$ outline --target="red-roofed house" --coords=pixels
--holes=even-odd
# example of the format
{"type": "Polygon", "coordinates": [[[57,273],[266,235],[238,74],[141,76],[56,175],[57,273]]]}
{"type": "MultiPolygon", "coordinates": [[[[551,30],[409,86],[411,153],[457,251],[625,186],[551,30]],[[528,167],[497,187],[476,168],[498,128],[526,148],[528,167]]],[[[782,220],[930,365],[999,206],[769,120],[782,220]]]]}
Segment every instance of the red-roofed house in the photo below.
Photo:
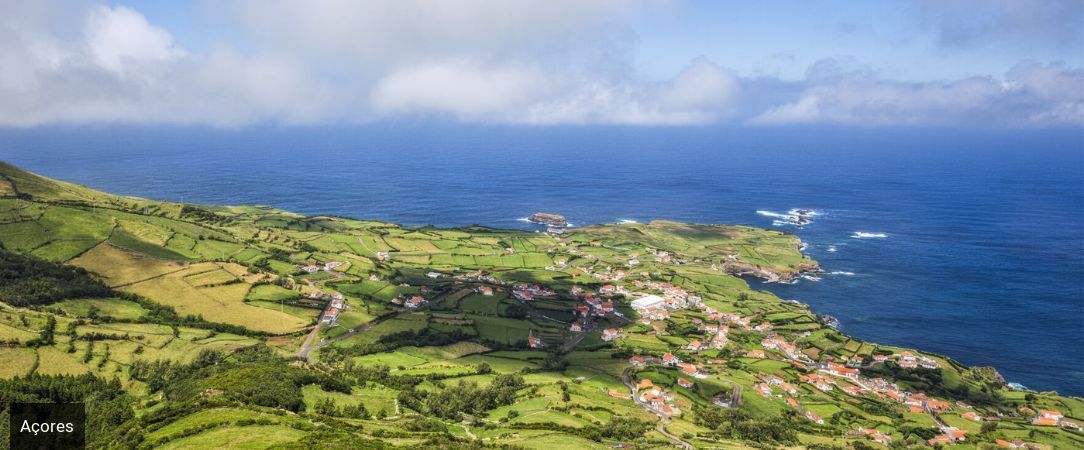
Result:
{"type": "Polygon", "coordinates": [[[674,355],[670,353],[664,353],[662,360],[663,364],[670,365],[677,365],[681,360],[674,355]]]}

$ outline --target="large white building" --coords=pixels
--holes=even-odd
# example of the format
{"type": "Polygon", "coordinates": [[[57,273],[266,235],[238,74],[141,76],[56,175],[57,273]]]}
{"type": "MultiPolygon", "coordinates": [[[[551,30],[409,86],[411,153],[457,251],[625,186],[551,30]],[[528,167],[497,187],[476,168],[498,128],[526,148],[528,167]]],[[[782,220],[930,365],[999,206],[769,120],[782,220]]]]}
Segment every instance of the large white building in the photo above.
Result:
{"type": "Polygon", "coordinates": [[[657,295],[646,295],[648,296],[641,297],[631,302],[631,306],[638,311],[641,311],[651,309],[659,309],[665,304],[665,300],[657,295]]]}

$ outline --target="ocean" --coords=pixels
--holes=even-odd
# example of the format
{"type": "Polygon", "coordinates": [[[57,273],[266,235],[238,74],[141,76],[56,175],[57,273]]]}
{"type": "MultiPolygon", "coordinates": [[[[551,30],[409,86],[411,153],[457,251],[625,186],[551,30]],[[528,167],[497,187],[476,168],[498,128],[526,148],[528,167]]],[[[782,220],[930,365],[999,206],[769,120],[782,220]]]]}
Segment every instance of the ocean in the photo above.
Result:
{"type": "Polygon", "coordinates": [[[752,284],[839,318],[843,332],[880,343],[918,348],[958,359],[969,365],[995,366],[1008,380],[1036,389],[1084,396],[1084,137],[1080,130],[999,130],[836,128],[769,128],[491,127],[410,123],[308,128],[255,127],[236,130],[166,127],[61,127],[0,130],[0,159],[45,175],[115,193],[165,200],[212,204],[263,204],[310,215],[326,214],[418,225],[454,226],[476,224],[509,228],[535,229],[521,218],[538,211],[565,214],[574,225],[660,219],[708,223],[733,223],[777,228],[798,234],[828,274],[791,285],[752,284]],[[786,212],[798,208],[816,210],[811,222],[800,227],[787,223],[786,212]]]}

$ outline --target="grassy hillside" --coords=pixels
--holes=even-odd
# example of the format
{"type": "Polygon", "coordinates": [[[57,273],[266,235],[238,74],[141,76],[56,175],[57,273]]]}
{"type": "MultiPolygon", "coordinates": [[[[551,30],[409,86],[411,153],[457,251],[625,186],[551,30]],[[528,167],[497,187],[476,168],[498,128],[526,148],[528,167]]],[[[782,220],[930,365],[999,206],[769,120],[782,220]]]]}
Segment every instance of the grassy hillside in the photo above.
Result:
{"type": "Polygon", "coordinates": [[[1008,390],[990,368],[970,368],[941,356],[858,341],[828,327],[804,305],[784,302],[767,292],[753,290],[735,273],[784,280],[817,266],[800,253],[793,235],[748,227],[667,222],[591,226],[554,234],[483,228],[437,229],[331,217],[308,217],[259,206],[199,206],[120,197],[34,175],[0,162],[0,262],[12,267],[0,273],[0,379],[0,396],[44,400],[41,387],[63,381],[67,395],[92,403],[93,448],[244,448],[340,448],[512,446],[518,448],[601,448],[623,443],[649,448],[675,445],[719,448],[862,448],[882,446],[874,437],[895,447],[926,446],[943,436],[967,435],[953,447],[978,448],[1016,439],[1045,448],[1084,447],[1084,435],[1070,427],[1084,418],[1084,401],[1051,394],[1008,390]],[[672,301],[666,313],[633,311],[631,301],[651,293],[672,301]],[[317,323],[321,313],[336,296],[346,301],[333,324],[317,323]],[[1030,423],[1043,409],[1064,414],[1057,427],[1030,423]],[[111,392],[109,396],[85,397],[91,388],[111,392]],[[664,365],[665,354],[687,365],[664,365]],[[417,296],[421,306],[405,306],[417,296]]]}

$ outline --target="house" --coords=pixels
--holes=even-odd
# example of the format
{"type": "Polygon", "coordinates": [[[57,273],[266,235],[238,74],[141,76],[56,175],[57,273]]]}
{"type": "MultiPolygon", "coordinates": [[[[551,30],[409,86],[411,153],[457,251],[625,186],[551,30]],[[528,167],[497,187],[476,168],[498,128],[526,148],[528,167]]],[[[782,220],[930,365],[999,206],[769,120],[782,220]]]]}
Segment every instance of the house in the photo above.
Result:
{"type": "Polygon", "coordinates": [[[968,420],[977,421],[982,421],[982,417],[977,414],[973,412],[968,412],[963,414],[962,413],[961,417],[968,420]]]}
{"type": "Polygon", "coordinates": [[[711,340],[711,347],[715,349],[721,349],[725,347],[729,341],[728,337],[724,334],[720,334],[715,337],[711,340]]]}
{"type": "Polygon", "coordinates": [[[862,435],[863,435],[870,439],[883,445],[888,445],[891,441],[890,437],[881,432],[881,431],[874,428],[868,428],[866,429],[859,429],[852,433],[862,435]]]}
{"type": "Polygon", "coordinates": [[[328,271],[330,271],[334,269],[343,265],[344,263],[337,261],[329,261],[324,265],[323,270],[328,271]]]}
{"type": "Polygon", "coordinates": [[[435,272],[431,271],[426,274],[427,277],[433,279],[437,279],[441,278],[444,274],[437,272],[435,272]]]}
{"type": "Polygon", "coordinates": [[[390,256],[389,252],[377,252],[375,256],[380,261],[384,261],[390,259],[390,256]]]}
{"type": "Polygon", "coordinates": [[[692,364],[680,362],[679,361],[678,365],[681,369],[683,373],[688,374],[686,375],[694,376],[698,374],[698,370],[696,366],[692,364]]]}
{"type": "Polygon", "coordinates": [[[658,407],[659,411],[667,415],[680,415],[682,412],[678,409],[666,404],[663,404],[658,407]]]}
{"type": "Polygon", "coordinates": [[[410,309],[415,309],[425,304],[426,300],[420,295],[414,295],[408,299],[404,301],[403,305],[410,309]]]}
{"type": "Polygon", "coordinates": [[[827,363],[827,370],[830,374],[844,377],[852,379],[857,379],[859,376],[859,370],[835,363],[827,363]]]}
{"type": "Polygon", "coordinates": [[[685,349],[692,351],[699,351],[702,349],[703,345],[699,340],[691,340],[685,347],[685,349]]]}
{"type": "Polygon", "coordinates": [[[793,398],[792,397],[788,397],[787,396],[786,401],[788,405],[795,409],[799,409],[800,407],[799,403],[793,398]]]}
{"type": "Polygon", "coordinates": [[[693,382],[685,378],[679,377],[677,382],[679,386],[686,388],[692,388],[694,384],[693,382]]]}
{"type": "Polygon", "coordinates": [[[478,288],[478,292],[485,296],[492,296],[494,292],[493,288],[489,286],[481,286],[478,288]]]}
{"type": "Polygon", "coordinates": [[[329,324],[333,323],[337,318],[340,312],[339,308],[329,307],[324,313],[322,317],[322,322],[329,324]]]}
{"type": "Polygon", "coordinates": [[[758,393],[765,397],[770,397],[772,393],[770,388],[767,384],[763,383],[759,383],[755,388],[758,393]]]}
{"type": "Polygon", "coordinates": [[[962,441],[966,440],[967,431],[958,429],[954,427],[942,427],[943,434],[947,436],[953,441],[962,441]]]}
{"type": "Polygon", "coordinates": [[[528,337],[528,344],[530,348],[535,349],[539,349],[545,346],[544,342],[539,338],[535,336],[533,330],[530,330],[528,337]]]}
{"type": "Polygon", "coordinates": [[[772,324],[768,322],[764,322],[754,327],[754,330],[758,332],[762,332],[769,331],[773,328],[772,324]]]}
{"type": "Polygon", "coordinates": [[[1032,424],[1040,426],[1058,426],[1064,417],[1062,413],[1055,411],[1040,410],[1037,416],[1032,420],[1032,424]]]}
{"type": "Polygon", "coordinates": [[[571,323],[569,330],[572,332],[578,332],[576,333],[583,331],[583,327],[580,322],[581,321],[575,321],[571,323]]]}
{"type": "Polygon", "coordinates": [[[310,274],[320,271],[320,267],[315,265],[306,265],[300,267],[300,270],[310,274]]]}
{"type": "Polygon", "coordinates": [[[603,329],[602,338],[605,341],[611,341],[617,338],[619,333],[616,328],[603,329]]]}
{"type": "Polygon", "coordinates": [[[604,314],[613,313],[614,311],[614,306],[613,302],[609,301],[605,301],[600,304],[598,308],[598,311],[604,314]]]}
{"type": "Polygon", "coordinates": [[[955,442],[947,435],[943,434],[940,434],[926,441],[932,446],[943,445],[950,445],[955,442]]]}
{"type": "Polygon", "coordinates": [[[930,400],[926,402],[926,407],[932,410],[937,411],[944,411],[950,409],[950,407],[948,403],[944,401],[934,400],[930,400]]]}
{"type": "Polygon", "coordinates": [[[1000,446],[1010,448],[1028,448],[1028,444],[1025,443],[1021,440],[1017,439],[1012,441],[1012,442],[1000,439],[996,439],[995,443],[1000,446]]]}
{"type": "Polygon", "coordinates": [[[641,390],[650,389],[654,387],[654,386],[653,382],[649,379],[644,378],[637,385],[637,390],[641,390]]]}
{"type": "Polygon", "coordinates": [[[753,350],[746,353],[745,357],[749,358],[762,359],[766,358],[766,355],[764,351],[760,350],[753,350]]]}
{"type": "Polygon", "coordinates": [[[670,353],[666,353],[663,355],[662,362],[663,364],[672,366],[680,363],[680,359],[674,355],[670,353]]]}
{"type": "Polygon", "coordinates": [[[637,367],[642,367],[646,365],[646,361],[643,357],[638,355],[633,356],[629,358],[629,363],[634,366],[637,367]]]}
{"type": "Polygon", "coordinates": [[[864,358],[859,355],[854,355],[847,359],[846,364],[848,367],[855,368],[861,367],[864,362],[864,358]]]}
{"type": "Polygon", "coordinates": [[[873,355],[873,360],[876,362],[884,362],[888,360],[888,356],[883,354],[877,354],[873,355]]]}
{"type": "Polygon", "coordinates": [[[809,410],[806,414],[807,419],[815,423],[823,425],[825,421],[816,414],[809,410]]]}
{"type": "Polygon", "coordinates": [[[614,389],[609,389],[608,394],[612,397],[624,399],[630,399],[631,397],[630,393],[622,392],[618,391],[614,389]]]}
{"type": "Polygon", "coordinates": [[[631,307],[641,313],[654,309],[659,309],[664,305],[665,301],[663,298],[655,295],[649,295],[633,300],[630,304],[631,307]]]}

